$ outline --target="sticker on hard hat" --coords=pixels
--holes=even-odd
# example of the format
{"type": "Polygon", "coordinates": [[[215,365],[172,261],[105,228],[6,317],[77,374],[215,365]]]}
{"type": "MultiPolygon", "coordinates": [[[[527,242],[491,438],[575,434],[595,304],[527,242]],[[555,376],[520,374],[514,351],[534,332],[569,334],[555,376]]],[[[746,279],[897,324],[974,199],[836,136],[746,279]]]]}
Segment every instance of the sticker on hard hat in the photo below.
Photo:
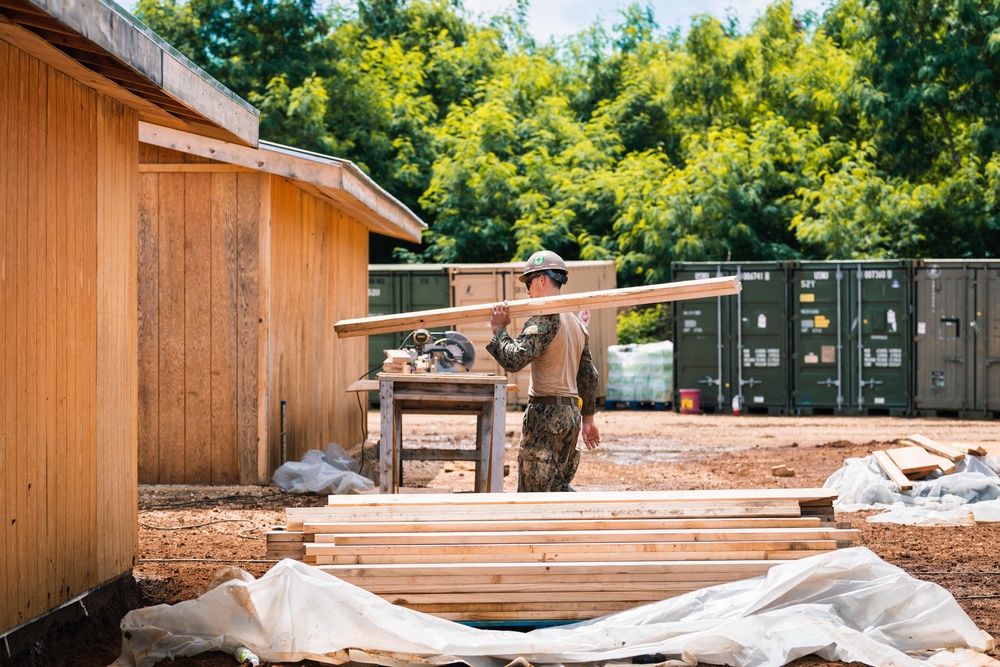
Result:
{"type": "Polygon", "coordinates": [[[534,260],[534,264],[539,265],[541,265],[545,260],[543,255],[538,255],[534,260]]]}

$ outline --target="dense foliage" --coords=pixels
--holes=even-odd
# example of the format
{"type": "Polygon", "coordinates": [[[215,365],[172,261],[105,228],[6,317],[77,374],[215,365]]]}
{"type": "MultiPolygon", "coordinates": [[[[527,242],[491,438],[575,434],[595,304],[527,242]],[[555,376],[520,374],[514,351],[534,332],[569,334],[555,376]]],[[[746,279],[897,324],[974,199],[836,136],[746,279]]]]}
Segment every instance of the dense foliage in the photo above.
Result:
{"type": "Polygon", "coordinates": [[[321,12],[315,0],[140,0],[136,14],[215,77],[262,109],[262,138],[351,159],[429,223],[423,245],[396,249],[391,241],[372,244],[375,261],[509,261],[547,246],[569,259],[616,259],[621,285],[665,281],[672,261],[1000,256],[1000,5],[990,0],[841,0],[820,17],[795,15],[790,1],[777,0],[747,29],[700,15],[684,31],[661,32],[650,9],[632,4],[610,27],[599,24],[561,43],[536,44],[525,28],[526,0],[506,15],[473,20],[458,0],[367,0],[321,12]]]}

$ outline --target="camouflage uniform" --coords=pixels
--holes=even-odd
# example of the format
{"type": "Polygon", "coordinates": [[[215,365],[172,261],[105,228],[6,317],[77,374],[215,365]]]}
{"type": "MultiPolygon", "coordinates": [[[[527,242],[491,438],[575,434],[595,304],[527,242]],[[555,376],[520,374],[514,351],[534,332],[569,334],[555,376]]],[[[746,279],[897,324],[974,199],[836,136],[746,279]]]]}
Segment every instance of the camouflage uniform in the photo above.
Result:
{"type": "MultiPolygon", "coordinates": [[[[583,407],[529,403],[523,418],[522,438],[518,455],[519,469],[518,492],[545,491],[571,491],[570,483],[579,465],[579,453],[576,446],[582,425],[582,416],[595,414],[598,389],[598,374],[593,362],[588,340],[582,352],[576,379],[583,407]]],[[[498,331],[487,346],[487,351],[509,372],[517,372],[541,355],[557,333],[560,323],[558,314],[530,317],[519,336],[513,338],[504,330],[498,331]]]]}

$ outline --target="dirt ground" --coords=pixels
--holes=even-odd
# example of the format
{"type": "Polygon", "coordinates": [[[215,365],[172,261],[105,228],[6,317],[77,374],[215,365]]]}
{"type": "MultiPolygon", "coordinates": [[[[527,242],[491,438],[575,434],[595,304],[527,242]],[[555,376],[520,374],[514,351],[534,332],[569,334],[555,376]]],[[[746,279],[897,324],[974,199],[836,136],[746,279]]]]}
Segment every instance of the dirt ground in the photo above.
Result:
{"type": "MultiPolygon", "coordinates": [[[[604,445],[585,454],[573,486],[581,491],[809,487],[818,487],[849,458],[866,456],[871,450],[914,432],[945,441],[1000,440],[1000,422],[931,419],[682,415],[664,411],[604,411],[597,415],[604,445]],[[797,471],[794,477],[772,477],[770,468],[781,463],[797,471]]],[[[134,571],[140,605],[171,603],[193,598],[205,591],[218,567],[236,565],[259,577],[274,564],[264,558],[266,530],[284,523],[284,507],[323,505],[326,497],[287,495],[275,487],[143,486],[139,494],[139,564],[134,571]]],[[[868,513],[839,513],[838,519],[862,531],[861,544],[913,575],[947,588],[981,629],[1000,640],[1000,524],[982,524],[971,527],[913,527],[865,522],[868,513]]],[[[50,640],[55,646],[39,647],[32,664],[108,665],[118,656],[121,641],[115,620],[94,621],[82,639],[72,628],[50,640]]],[[[406,415],[403,435],[407,444],[450,447],[471,442],[475,418],[406,415]]],[[[473,482],[473,465],[457,462],[406,462],[404,485],[470,492],[473,482]]],[[[520,433],[521,412],[508,413],[505,490],[516,490],[516,447],[520,433]]],[[[174,666],[232,666],[235,660],[218,652],[170,662],[174,666]]],[[[378,440],[378,412],[369,412],[369,438],[378,440]]],[[[798,667],[832,664],[809,656],[793,663],[798,667]]],[[[1000,659],[1000,649],[990,654],[1000,659]]]]}

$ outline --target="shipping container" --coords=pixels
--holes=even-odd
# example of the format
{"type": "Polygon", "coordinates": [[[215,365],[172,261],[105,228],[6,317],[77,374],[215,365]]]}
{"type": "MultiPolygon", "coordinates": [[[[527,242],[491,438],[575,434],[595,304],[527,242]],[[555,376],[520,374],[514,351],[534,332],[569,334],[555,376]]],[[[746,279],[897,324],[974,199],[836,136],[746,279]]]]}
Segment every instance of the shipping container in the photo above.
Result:
{"type": "Polygon", "coordinates": [[[991,418],[1000,418],[1000,260],[918,260],[914,270],[915,329],[914,334],[914,402],[917,413],[925,416],[991,418]]]}
{"type": "MultiPolygon", "coordinates": [[[[447,265],[417,264],[402,265],[369,265],[368,290],[368,316],[376,316],[451,307],[450,282],[447,265]]],[[[368,370],[372,378],[385,360],[385,349],[400,349],[412,331],[404,331],[370,335],[368,339],[368,370]]],[[[369,392],[369,405],[378,406],[378,392],[369,392]]]]}
{"type": "Polygon", "coordinates": [[[912,264],[910,260],[866,261],[795,263],[792,268],[792,410],[799,414],[868,414],[903,415],[911,412],[911,365],[912,343],[910,324],[912,264]]]}
{"type": "Polygon", "coordinates": [[[736,408],[748,414],[786,414],[789,406],[789,370],[787,365],[789,340],[789,267],[787,262],[690,262],[673,264],[673,281],[679,281],[738,275],[742,284],[741,293],[731,296],[673,302],[675,356],[674,405],[680,406],[680,390],[700,389],[700,410],[709,413],[730,413],[736,408]]]}

